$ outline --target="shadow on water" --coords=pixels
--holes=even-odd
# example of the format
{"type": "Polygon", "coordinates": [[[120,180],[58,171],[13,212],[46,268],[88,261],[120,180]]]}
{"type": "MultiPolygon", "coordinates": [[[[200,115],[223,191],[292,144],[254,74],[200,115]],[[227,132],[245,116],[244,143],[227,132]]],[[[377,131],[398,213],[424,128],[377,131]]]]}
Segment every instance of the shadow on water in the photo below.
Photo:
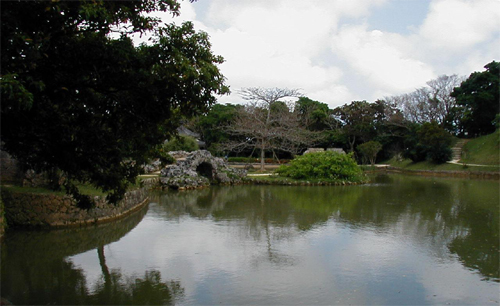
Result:
{"type": "Polygon", "coordinates": [[[8,232],[1,246],[1,296],[14,304],[21,305],[35,304],[82,305],[105,305],[109,304],[134,305],[169,305],[174,304],[175,299],[183,295],[183,289],[178,281],[163,281],[160,272],[155,270],[146,270],[143,276],[124,276],[119,269],[111,270],[107,267],[104,246],[117,241],[124,237],[140,223],[147,211],[146,207],[123,219],[110,223],[90,227],[53,230],[32,230],[28,231],[18,230],[8,232]],[[95,250],[95,256],[98,258],[102,273],[101,278],[94,284],[87,284],[85,272],[70,261],[68,257],[91,250],[95,250]]]}

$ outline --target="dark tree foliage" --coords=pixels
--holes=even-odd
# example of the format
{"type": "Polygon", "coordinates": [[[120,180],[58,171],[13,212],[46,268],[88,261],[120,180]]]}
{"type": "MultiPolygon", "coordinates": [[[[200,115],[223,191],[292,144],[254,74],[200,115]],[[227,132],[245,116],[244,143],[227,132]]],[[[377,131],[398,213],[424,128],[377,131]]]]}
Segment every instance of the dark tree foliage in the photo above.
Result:
{"type": "Polygon", "coordinates": [[[418,162],[426,160],[429,160],[435,163],[443,163],[451,159],[452,153],[451,148],[452,136],[437,123],[436,121],[423,123],[422,125],[417,124],[413,124],[405,140],[406,148],[404,154],[405,158],[409,158],[414,162],[418,162]]]}
{"type": "Polygon", "coordinates": [[[123,196],[129,182],[134,181],[152,148],[174,133],[182,116],[189,117],[207,110],[216,100],[214,95],[227,93],[228,89],[217,67],[224,59],[212,54],[206,33],[196,33],[191,23],[159,27],[157,20],[142,15],[147,12],[167,11],[178,15],[179,4],[173,0],[117,1],[1,1],[1,136],[4,149],[17,158],[23,166],[41,171],[59,169],[67,175],[66,189],[84,203],[87,199],[79,195],[73,181],[89,182],[107,192],[109,202],[116,202],[123,196]],[[153,45],[134,47],[128,33],[153,31],[153,45]],[[121,32],[120,38],[113,39],[108,35],[115,30],[121,32]]]}
{"type": "Polygon", "coordinates": [[[460,87],[456,87],[451,94],[452,97],[455,97],[458,107],[453,110],[455,117],[459,117],[459,124],[461,124],[463,132],[467,132],[469,136],[476,136],[489,134],[495,131],[496,127],[494,121],[496,116],[500,111],[500,62],[493,61],[484,67],[486,70],[482,72],[475,72],[470,75],[468,79],[461,83],[460,87]]]}
{"type": "Polygon", "coordinates": [[[241,105],[225,104],[215,104],[206,114],[199,116],[193,125],[195,130],[200,133],[202,138],[205,142],[208,149],[210,151],[214,154],[220,153],[219,144],[230,140],[231,136],[225,132],[223,127],[227,126],[236,116],[238,109],[242,107],[241,105]]]}
{"type": "Polygon", "coordinates": [[[309,130],[317,131],[324,130],[330,127],[328,120],[329,120],[330,110],[327,104],[321,102],[315,101],[307,97],[299,97],[295,105],[295,109],[294,110],[300,114],[301,123],[309,130]]]}
{"type": "Polygon", "coordinates": [[[366,101],[354,101],[348,104],[338,107],[333,110],[333,115],[341,122],[341,134],[345,137],[345,141],[348,146],[347,148],[350,152],[354,152],[355,147],[360,143],[374,139],[377,135],[377,130],[380,125],[384,123],[386,117],[385,114],[385,105],[381,101],[377,101],[374,103],[370,103],[366,101]]]}

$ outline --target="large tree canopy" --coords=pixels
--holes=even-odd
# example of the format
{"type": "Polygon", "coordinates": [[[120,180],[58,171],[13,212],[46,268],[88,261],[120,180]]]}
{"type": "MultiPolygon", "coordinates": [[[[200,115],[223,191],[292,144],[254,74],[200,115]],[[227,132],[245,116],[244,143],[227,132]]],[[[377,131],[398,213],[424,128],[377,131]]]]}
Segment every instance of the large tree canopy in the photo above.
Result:
{"type": "Polygon", "coordinates": [[[455,88],[451,94],[451,96],[456,98],[457,103],[459,106],[456,110],[456,115],[460,118],[460,122],[463,130],[471,136],[484,135],[494,132],[496,128],[494,122],[495,117],[500,111],[500,62],[493,61],[484,67],[486,70],[482,72],[475,72],[470,75],[468,79],[462,82],[460,86],[455,88]]]}
{"type": "Polygon", "coordinates": [[[158,21],[144,14],[155,11],[167,11],[178,15],[179,4],[175,0],[109,1],[9,1],[1,3],[1,135],[4,149],[16,157],[24,167],[40,170],[59,169],[67,175],[66,188],[76,196],[80,196],[71,181],[89,182],[109,193],[108,199],[113,202],[119,200],[125,191],[128,183],[133,181],[140,172],[140,165],[145,162],[151,149],[175,131],[181,117],[189,117],[207,110],[217,99],[214,95],[227,93],[228,89],[217,66],[224,60],[211,52],[207,34],[195,32],[191,23],[159,27],[158,21]],[[128,34],[147,31],[153,32],[153,45],[135,47],[128,34]],[[120,38],[110,38],[113,31],[120,31],[120,38]]]}
{"type": "Polygon", "coordinates": [[[348,104],[338,107],[333,110],[333,116],[341,123],[341,132],[345,138],[350,152],[354,152],[355,147],[358,143],[368,141],[374,138],[377,133],[377,126],[381,124],[385,119],[385,104],[381,101],[377,101],[374,103],[370,103],[366,101],[354,101],[348,104]]]}

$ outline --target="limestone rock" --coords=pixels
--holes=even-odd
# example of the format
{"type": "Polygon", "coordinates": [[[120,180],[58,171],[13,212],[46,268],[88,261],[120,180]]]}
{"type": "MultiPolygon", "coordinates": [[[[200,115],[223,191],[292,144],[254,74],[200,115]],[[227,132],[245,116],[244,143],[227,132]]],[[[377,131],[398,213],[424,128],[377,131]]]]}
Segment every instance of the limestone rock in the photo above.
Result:
{"type": "Polygon", "coordinates": [[[145,173],[150,173],[158,171],[161,169],[161,163],[160,159],[155,159],[148,164],[143,165],[143,168],[145,173]]]}
{"type": "Polygon", "coordinates": [[[324,148],[309,148],[302,154],[304,155],[310,153],[323,152],[325,151],[324,148]]]}
{"type": "Polygon", "coordinates": [[[170,152],[168,153],[176,159],[176,163],[168,166],[161,170],[161,174],[160,183],[164,186],[176,189],[186,189],[203,187],[212,184],[232,184],[241,182],[242,178],[246,176],[246,171],[230,168],[222,158],[212,156],[210,152],[205,150],[197,150],[199,151],[189,152],[180,151],[170,152]]]}

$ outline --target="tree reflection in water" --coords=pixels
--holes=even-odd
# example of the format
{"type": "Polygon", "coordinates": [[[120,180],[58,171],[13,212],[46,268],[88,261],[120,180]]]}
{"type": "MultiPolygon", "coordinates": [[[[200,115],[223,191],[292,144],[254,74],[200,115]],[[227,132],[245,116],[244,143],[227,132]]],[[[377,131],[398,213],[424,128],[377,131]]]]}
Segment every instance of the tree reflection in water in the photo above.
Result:
{"type": "MultiPolygon", "coordinates": [[[[366,286],[367,299],[349,300],[345,294],[343,303],[353,302],[364,303],[374,296],[387,296],[387,302],[401,303],[400,295],[383,295],[399,283],[412,288],[421,281],[431,289],[413,289],[415,303],[429,303],[425,294],[430,293],[449,276],[461,275],[465,267],[487,280],[485,288],[499,281],[499,205],[498,182],[391,176],[380,176],[371,184],[359,186],[249,186],[213,187],[208,189],[158,194],[149,207],[148,218],[132,233],[128,235],[142,219],[146,210],[125,220],[104,226],[56,231],[11,231],[6,235],[1,248],[1,295],[16,304],[165,304],[215,301],[235,304],[260,301],[249,299],[243,292],[249,288],[250,295],[260,297],[279,280],[285,280],[295,294],[294,299],[275,300],[289,302],[309,292],[305,284],[286,277],[314,271],[307,282],[314,286],[328,278],[318,278],[317,273],[325,270],[325,277],[336,276],[339,282],[333,282],[339,295],[350,290],[342,278],[358,279],[354,286],[366,286]],[[433,270],[425,267],[438,267],[439,276],[420,273],[433,270]],[[106,253],[116,249],[124,252],[117,259],[106,253]],[[264,286],[261,291],[250,286],[255,280],[264,286]],[[133,249],[139,244],[144,248],[151,248],[151,253],[133,249]],[[336,260],[352,270],[339,271],[336,260]],[[363,256],[364,264],[356,271],[359,256],[363,256]],[[388,243],[388,248],[377,248],[377,243],[388,243]],[[381,275],[385,276],[381,283],[373,282],[381,275]],[[389,264],[377,270],[386,259],[389,264]],[[419,272],[412,272],[413,267],[419,267],[419,272]]],[[[456,292],[450,291],[441,302],[455,301],[456,292]]],[[[476,290],[476,283],[466,289],[476,290]]]]}
{"type": "Polygon", "coordinates": [[[143,278],[133,277],[124,277],[118,269],[110,272],[106,264],[103,245],[97,248],[99,260],[102,271],[102,278],[94,284],[92,292],[86,296],[87,304],[102,305],[172,305],[184,295],[184,290],[181,286],[179,281],[174,281],[162,282],[161,273],[156,270],[150,270],[146,271],[143,278]]]}
{"type": "Polygon", "coordinates": [[[370,228],[381,232],[408,237],[423,250],[429,250],[441,258],[447,258],[450,252],[458,255],[464,266],[479,271],[485,279],[500,281],[499,234],[499,199],[498,188],[490,188],[497,182],[472,180],[435,179],[431,178],[390,175],[391,176],[377,176],[371,184],[363,186],[333,187],[297,186],[292,187],[280,186],[245,186],[213,188],[184,193],[174,193],[162,194],[158,199],[157,213],[169,219],[188,214],[193,217],[203,219],[212,218],[217,221],[232,222],[244,222],[245,226],[241,227],[241,235],[246,236],[251,235],[255,240],[267,244],[267,257],[270,262],[287,265],[293,263],[293,258],[284,254],[277,254],[272,241],[289,240],[300,234],[322,226],[331,221],[343,226],[358,228],[370,228]]]}
{"type": "Polygon", "coordinates": [[[184,290],[179,281],[162,281],[161,271],[153,270],[147,270],[142,277],[123,275],[120,269],[109,269],[106,264],[104,246],[120,239],[132,230],[143,218],[148,209],[144,209],[126,218],[112,223],[92,227],[47,231],[14,231],[9,233],[2,242],[1,255],[1,296],[16,305],[42,304],[77,305],[172,305],[184,295],[184,290]],[[94,249],[97,250],[97,255],[103,276],[93,284],[88,284],[85,272],[73,264],[69,257],[94,249]]]}

